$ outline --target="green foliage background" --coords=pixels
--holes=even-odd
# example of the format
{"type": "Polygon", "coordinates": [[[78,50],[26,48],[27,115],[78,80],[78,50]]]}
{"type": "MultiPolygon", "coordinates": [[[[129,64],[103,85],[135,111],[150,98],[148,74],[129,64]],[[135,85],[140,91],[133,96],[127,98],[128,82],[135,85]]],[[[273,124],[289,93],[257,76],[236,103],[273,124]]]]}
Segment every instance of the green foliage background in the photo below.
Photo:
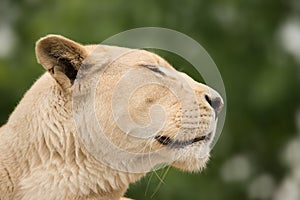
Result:
{"type": "MultiPolygon", "coordinates": [[[[274,193],[286,175],[290,173],[289,168],[282,157],[282,152],[289,141],[296,137],[297,132],[295,116],[300,107],[300,68],[296,58],[285,50],[280,43],[280,29],[285,21],[291,17],[299,19],[300,13],[300,4],[296,1],[286,0],[212,0],[208,1],[200,0],[172,0],[148,1],[130,0],[126,1],[92,0],[87,1],[73,0],[60,1],[56,0],[0,0],[0,32],[9,29],[10,33],[0,37],[13,37],[14,45],[11,51],[7,55],[0,57],[0,124],[4,124],[8,117],[24,93],[44,71],[42,67],[37,64],[34,52],[35,41],[46,34],[53,33],[60,34],[82,43],[98,43],[115,34],[133,28],[151,26],[170,28],[186,34],[198,41],[209,53],[219,68],[226,88],[227,96],[227,116],[223,133],[212,153],[212,157],[207,169],[202,174],[190,174],[171,169],[167,173],[162,184],[160,178],[164,176],[165,169],[148,175],[141,181],[132,185],[126,195],[138,199],[174,200],[178,199],[225,200],[237,199],[241,200],[261,198],[251,196],[249,189],[255,178],[263,174],[267,174],[273,179],[274,193]],[[250,174],[244,178],[228,181],[222,174],[225,162],[237,156],[241,156],[248,161],[250,174]]],[[[171,54],[164,55],[176,67],[194,76],[192,71],[185,67],[186,62],[171,54]]],[[[273,199],[270,195],[262,199],[273,199]]]]}

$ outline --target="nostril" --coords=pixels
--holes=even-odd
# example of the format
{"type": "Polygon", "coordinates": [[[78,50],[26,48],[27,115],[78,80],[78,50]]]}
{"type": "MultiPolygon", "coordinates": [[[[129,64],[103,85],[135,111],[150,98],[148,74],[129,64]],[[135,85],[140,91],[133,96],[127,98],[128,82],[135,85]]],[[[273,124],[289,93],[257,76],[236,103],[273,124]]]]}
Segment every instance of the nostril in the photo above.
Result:
{"type": "Polygon", "coordinates": [[[207,102],[208,102],[210,106],[212,106],[212,102],[211,98],[207,95],[205,95],[205,98],[207,102]]]}

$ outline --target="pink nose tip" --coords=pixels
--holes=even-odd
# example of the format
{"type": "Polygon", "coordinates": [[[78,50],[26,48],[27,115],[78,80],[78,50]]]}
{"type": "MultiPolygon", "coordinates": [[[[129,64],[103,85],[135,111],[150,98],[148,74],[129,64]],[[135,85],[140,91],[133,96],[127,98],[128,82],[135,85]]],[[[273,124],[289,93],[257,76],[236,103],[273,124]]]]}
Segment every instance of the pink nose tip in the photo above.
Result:
{"type": "Polygon", "coordinates": [[[219,97],[212,99],[212,108],[215,110],[216,114],[216,115],[220,115],[219,114],[221,111],[224,105],[221,98],[219,97]]]}

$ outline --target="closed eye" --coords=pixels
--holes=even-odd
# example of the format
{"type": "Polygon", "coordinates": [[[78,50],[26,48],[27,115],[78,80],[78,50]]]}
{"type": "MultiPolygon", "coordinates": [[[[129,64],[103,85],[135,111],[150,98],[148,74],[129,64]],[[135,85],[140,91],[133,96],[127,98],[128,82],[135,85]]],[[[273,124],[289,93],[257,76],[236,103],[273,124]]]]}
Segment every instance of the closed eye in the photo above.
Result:
{"type": "Polygon", "coordinates": [[[165,73],[160,70],[157,66],[153,65],[152,65],[142,64],[144,65],[140,65],[156,73],[158,73],[164,76],[167,75],[165,73]]]}

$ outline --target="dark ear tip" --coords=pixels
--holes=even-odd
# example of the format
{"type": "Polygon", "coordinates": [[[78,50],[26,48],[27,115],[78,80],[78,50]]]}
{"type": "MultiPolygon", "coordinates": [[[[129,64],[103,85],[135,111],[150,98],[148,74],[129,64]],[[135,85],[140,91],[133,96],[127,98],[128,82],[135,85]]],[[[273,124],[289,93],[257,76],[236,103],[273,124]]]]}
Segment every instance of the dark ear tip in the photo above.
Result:
{"type": "Polygon", "coordinates": [[[60,41],[58,40],[68,40],[68,39],[62,36],[53,34],[49,34],[44,37],[40,38],[36,43],[35,49],[36,55],[38,62],[39,63],[45,66],[46,65],[44,65],[47,54],[51,51],[51,46],[56,45],[54,44],[60,41]]]}
{"type": "Polygon", "coordinates": [[[83,57],[87,56],[87,53],[84,47],[78,43],[60,35],[53,34],[49,34],[44,37],[40,38],[36,43],[35,51],[36,51],[37,62],[44,66],[48,71],[52,66],[51,62],[52,63],[57,60],[57,58],[69,57],[69,61],[77,57],[77,55],[80,55],[83,57]],[[71,55],[76,55],[76,56],[71,57],[73,56],[71,55]]]}
{"type": "Polygon", "coordinates": [[[51,41],[56,40],[70,40],[60,35],[54,34],[49,34],[45,36],[40,38],[36,43],[38,45],[40,43],[47,42],[53,40],[51,41]]]}
{"type": "Polygon", "coordinates": [[[38,54],[38,51],[43,49],[44,48],[52,45],[53,46],[57,46],[63,44],[61,43],[66,43],[70,45],[78,46],[79,44],[63,36],[54,34],[49,34],[39,39],[36,43],[36,51],[38,54]]]}
{"type": "Polygon", "coordinates": [[[55,44],[60,42],[61,41],[66,41],[70,42],[72,41],[60,35],[50,34],[49,34],[44,37],[40,38],[36,43],[36,49],[35,47],[36,53],[37,55],[42,52],[46,50],[44,49],[52,45],[56,45],[55,44]]]}
{"type": "Polygon", "coordinates": [[[63,37],[63,36],[52,34],[48,34],[50,35],[47,35],[39,39],[36,43],[36,49],[38,49],[42,47],[46,44],[56,41],[63,39],[66,40],[68,39],[63,37]]]}

